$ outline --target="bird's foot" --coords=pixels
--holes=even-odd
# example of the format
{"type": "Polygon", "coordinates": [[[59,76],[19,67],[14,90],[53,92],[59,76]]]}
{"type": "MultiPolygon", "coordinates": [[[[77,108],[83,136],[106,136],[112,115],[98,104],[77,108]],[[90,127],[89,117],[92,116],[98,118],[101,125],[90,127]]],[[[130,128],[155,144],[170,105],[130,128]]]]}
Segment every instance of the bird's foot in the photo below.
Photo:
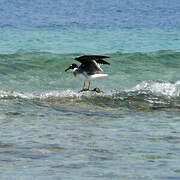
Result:
{"type": "Polygon", "coordinates": [[[103,91],[102,90],[98,88],[95,88],[91,91],[94,91],[98,93],[102,93],[103,91]]]}
{"type": "Polygon", "coordinates": [[[98,93],[102,93],[103,91],[102,90],[98,88],[94,88],[93,90],[89,90],[88,88],[84,88],[78,92],[91,91],[98,93]]]}
{"type": "Polygon", "coordinates": [[[80,92],[89,91],[89,89],[87,88],[82,88],[84,89],[80,90],[80,92]]]}

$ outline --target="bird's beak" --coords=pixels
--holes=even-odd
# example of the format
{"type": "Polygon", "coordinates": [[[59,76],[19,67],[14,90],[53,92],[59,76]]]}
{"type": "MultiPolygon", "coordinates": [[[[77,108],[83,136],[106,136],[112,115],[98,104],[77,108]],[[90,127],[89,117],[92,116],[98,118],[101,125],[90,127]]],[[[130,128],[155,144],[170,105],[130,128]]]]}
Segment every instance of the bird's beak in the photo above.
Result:
{"type": "Polygon", "coordinates": [[[69,70],[70,68],[71,70],[71,66],[69,67],[66,69],[65,68],[65,72],[69,70]]]}

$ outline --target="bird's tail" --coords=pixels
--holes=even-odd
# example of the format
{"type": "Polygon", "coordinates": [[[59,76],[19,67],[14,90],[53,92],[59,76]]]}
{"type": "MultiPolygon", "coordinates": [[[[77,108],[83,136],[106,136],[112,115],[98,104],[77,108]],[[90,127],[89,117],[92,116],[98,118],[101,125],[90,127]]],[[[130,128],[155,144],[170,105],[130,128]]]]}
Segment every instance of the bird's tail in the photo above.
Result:
{"type": "Polygon", "coordinates": [[[108,76],[107,74],[93,74],[95,75],[91,75],[91,79],[93,80],[97,78],[102,78],[108,76]]]}

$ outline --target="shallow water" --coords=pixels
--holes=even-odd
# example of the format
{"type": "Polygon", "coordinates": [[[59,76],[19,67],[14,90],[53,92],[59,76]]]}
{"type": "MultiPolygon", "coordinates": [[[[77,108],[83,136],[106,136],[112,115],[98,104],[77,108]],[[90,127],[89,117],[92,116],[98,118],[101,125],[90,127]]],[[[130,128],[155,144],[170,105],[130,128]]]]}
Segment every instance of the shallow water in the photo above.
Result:
{"type": "Polygon", "coordinates": [[[7,179],[22,178],[31,179],[35,177],[39,179],[77,179],[91,179],[95,178],[106,179],[171,179],[170,177],[179,177],[179,120],[179,99],[176,105],[172,105],[168,101],[156,103],[146,102],[141,95],[131,95],[136,92],[126,93],[107,93],[99,95],[93,94],[80,94],[70,90],[63,92],[54,92],[37,95],[11,93],[5,96],[5,91],[1,99],[1,158],[0,156],[2,178],[7,179]]]}
{"type": "Polygon", "coordinates": [[[1,136],[0,147],[1,174],[3,179],[31,179],[35,178],[40,179],[152,179],[168,179],[179,178],[179,142],[180,138],[179,133],[180,101],[179,60],[179,53],[171,51],[164,51],[153,53],[119,53],[109,54],[111,66],[103,67],[110,76],[100,81],[93,81],[92,88],[98,86],[105,92],[99,94],[92,92],[79,93],[82,83],[81,81],[74,79],[72,73],[65,73],[64,70],[72,61],[73,54],[68,54],[64,55],[58,54],[34,52],[32,53],[19,53],[8,55],[1,55],[1,89],[0,93],[1,115],[1,136]],[[164,71],[168,66],[168,72],[164,71]]]}
{"type": "Polygon", "coordinates": [[[169,50],[180,51],[179,43],[180,37],[180,30],[172,28],[173,29],[161,29],[156,27],[151,29],[147,28],[143,29],[119,29],[115,28],[105,29],[96,29],[92,28],[88,29],[72,28],[40,28],[31,28],[33,27],[25,28],[3,27],[0,30],[0,39],[1,37],[0,46],[0,54],[13,54],[19,52],[46,52],[62,54],[70,54],[74,53],[85,54],[103,54],[121,52],[155,52],[161,50],[169,50]]]}
{"type": "Polygon", "coordinates": [[[118,1],[86,1],[80,2],[48,0],[10,1],[1,0],[0,5],[0,127],[0,169],[1,179],[23,180],[40,179],[78,179],[97,179],[148,180],[152,179],[161,180],[180,179],[179,157],[180,141],[180,49],[179,43],[180,35],[179,27],[180,27],[179,1],[156,0],[145,2],[141,0],[131,1],[126,0],[118,1]],[[84,54],[100,54],[110,56],[107,61],[112,65],[102,67],[109,77],[91,82],[91,89],[97,87],[103,90],[103,93],[85,92],[80,92],[83,82],[74,78],[71,72],[63,72],[70,64],[75,63],[74,58],[84,54]]]}

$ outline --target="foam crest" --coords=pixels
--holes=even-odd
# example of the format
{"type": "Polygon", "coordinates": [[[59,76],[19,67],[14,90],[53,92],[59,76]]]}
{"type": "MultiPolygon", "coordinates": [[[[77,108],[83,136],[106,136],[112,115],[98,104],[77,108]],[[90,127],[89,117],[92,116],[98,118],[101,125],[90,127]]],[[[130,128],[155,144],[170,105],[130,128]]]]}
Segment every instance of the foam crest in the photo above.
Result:
{"type": "Polygon", "coordinates": [[[67,89],[69,90],[59,91],[54,91],[42,93],[40,95],[36,95],[36,98],[43,99],[41,100],[46,99],[50,99],[55,98],[53,99],[58,98],[76,98],[80,97],[80,94],[73,91],[74,90],[67,89]]]}
{"type": "Polygon", "coordinates": [[[138,93],[151,94],[155,96],[162,96],[170,98],[179,97],[180,95],[180,81],[175,82],[177,83],[172,83],[160,81],[149,81],[147,82],[143,82],[139,84],[135,87],[130,90],[138,93]]]}
{"type": "Polygon", "coordinates": [[[0,98],[3,99],[13,99],[20,98],[27,99],[31,99],[35,96],[33,94],[27,93],[26,94],[24,93],[12,91],[0,91],[0,98]]]}
{"type": "Polygon", "coordinates": [[[3,99],[19,99],[17,98],[22,99],[37,99],[44,100],[49,99],[53,98],[51,99],[62,98],[77,98],[81,96],[80,94],[68,89],[69,90],[59,91],[54,91],[39,93],[27,93],[11,91],[0,91],[0,98],[3,99]]]}
{"type": "Polygon", "coordinates": [[[79,105],[77,104],[89,105],[93,107],[109,108],[130,107],[145,107],[145,109],[154,108],[180,108],[180,81],[173,83],[157,81],[149,81],[147,82],[143,82],[137,85],[131,89],[126,91],[114,90],[102,93],[90,92],[92,91],[84,92],[77,92],[71,89],[59,91],[54,91],[35,93],[27,93],[8,91],[0,91],[0,99],[5,99],[10,100],[16,99],[22,100],[20,99],[27,100],[44,101],[52,103],[58,102],[65,105],[66,104],[79,105]]]}

